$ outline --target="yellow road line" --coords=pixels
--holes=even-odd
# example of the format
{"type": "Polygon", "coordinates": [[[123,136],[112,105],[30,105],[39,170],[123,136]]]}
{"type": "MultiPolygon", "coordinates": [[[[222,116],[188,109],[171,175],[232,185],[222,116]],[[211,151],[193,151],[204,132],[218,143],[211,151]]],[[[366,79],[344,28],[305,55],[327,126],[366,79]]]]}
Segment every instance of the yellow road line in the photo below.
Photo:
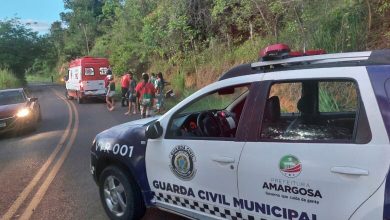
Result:
{"type": "Polygon", "coordinates": [[[48,159],[40,169],[38,172],[14,202],[7,212],[2,216],[1,220],[8,220],[12,218],[12,217],[16,212],[34,188],[53,161],[64,144],[65,141],[68,136],[70,131],[73,118],[73,114],[72,109],[69,103],[69,102],[66,101],[56,93],[57,96],[63,100],[66,104],[68,108],[69,119],[68,122],[66,129],[55,149],[49,157],[48,159]]]}
{"type": "Polygon", "coordinates": [[[71,136],[69,141],[60,157],[53,167],[49,174],[37,192],[32,199],[30,203],[20,218],[20,220],[26,220],[30,219],[31,216],[41,201],[48,189],[50,185],[59,171],[59,170],[63,164],[69,153],[72,147],[77,135],[79,126],[79,116],[76,108],[73,102],[71,105],[72,106],[75,113],[75,122],[71,136]]]}

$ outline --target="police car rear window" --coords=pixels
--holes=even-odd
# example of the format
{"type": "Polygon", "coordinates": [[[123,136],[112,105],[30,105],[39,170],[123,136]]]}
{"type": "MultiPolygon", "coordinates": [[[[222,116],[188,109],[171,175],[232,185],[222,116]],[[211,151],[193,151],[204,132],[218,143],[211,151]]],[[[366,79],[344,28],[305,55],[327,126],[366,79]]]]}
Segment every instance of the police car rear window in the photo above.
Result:
{"type": "Polygon", "coordinates": [[[327,81],[312,80],[276,83],[271,86],[269,94],[265,107],[260,137],[263,139],[274,140],[313,141],[337,141],[348,142],[354,139],[355,122],[357,118],[357,112],[359,100],[356,83],[351,80],[331,80],[327,81]]]}

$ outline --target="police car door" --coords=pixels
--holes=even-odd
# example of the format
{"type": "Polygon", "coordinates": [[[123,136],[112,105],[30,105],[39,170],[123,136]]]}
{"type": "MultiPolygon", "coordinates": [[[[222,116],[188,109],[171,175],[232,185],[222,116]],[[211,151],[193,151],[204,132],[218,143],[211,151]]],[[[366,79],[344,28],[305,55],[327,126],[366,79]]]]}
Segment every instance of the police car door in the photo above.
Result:
{"type": "Polygon", "coordinates": [[[240,208],[233,206],[233,198],[238,198],[237,177],[237,167],[244,142],[238,140],[238,132],[240,128],[237,118],[241,114],[246,114],[243,108],[249,93],[249,85],[241,85],[234,88],[216,91],[211,88],[199,94],[199,92],[190,97],[189,101],[173,109],[171,114],[159,120],[165,132],[162,138],[147,141],[146,164],[149,184],[155,193],[155,200],[158,206],[197,218],[225,218],[230,219],[240,216],[240,208]],[[217,120],[224,116],[223,136],[219,127],[212,123],[208,123],[207,120],[217,120]],[[204,122],[204,126],[212,126],[208,128],[199,128],[199,116],[204,122]],[[231,104],[228,109],[223,101],[231,104]],[[205,105],[205,101],[211,105],[205,105]],[[202,97],[197,99],[197,95],[202,97]]]}
{"type": "Polygon", "coordinates": [[[238,178],[240,199],[233,204],[242,208],[244,218],[249,219],[253,216],[268,219],[346,219],[365,214],[355,219],[383,219],[383,190],[378,190],[383,184],[388,168],[388,139],[365,67],[351,67],[349,68],[317,69],[267,73],[263,85],[264,91],[260,93],[258,105],[259,112],[253,115],[252,119],[261,118],[258,122],[259,128],[256,132],[257,141],[246,142],[240,161],[238,178]],[[369,207],[368,212],[361,207],[369,207]],[[304,79],[296,79],[298,76],[304,79]]]}

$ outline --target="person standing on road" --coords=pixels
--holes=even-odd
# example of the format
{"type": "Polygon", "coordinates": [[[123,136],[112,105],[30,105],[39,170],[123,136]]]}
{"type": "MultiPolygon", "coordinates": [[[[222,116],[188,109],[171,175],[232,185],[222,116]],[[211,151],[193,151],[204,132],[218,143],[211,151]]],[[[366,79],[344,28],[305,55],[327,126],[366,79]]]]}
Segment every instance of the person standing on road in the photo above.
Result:
{"type": "Polygon", "coordinates": [[[154,86],[156,81],[157,80],[156,75],[155,73],[151,73],[150,82],[150,84],[151,82],[154,86]]]}
{"type": "Polygon", "coordinates": [[[110,65],[109,64],[106,74],[108,75],[112,75],[113,73],[112,74],[112,69],[110,65]]]}
{"type": "Polygon", "coordinates": [[[157,75],[157,78],[154,85],[156,90],[157,103],[156,105],[157,113],[159,114],[163,107],[164,101],[164,86],[165,82],[163,76],[161,72],[160,71],[157,75]]]}
{"type": "Polygon", "coordinates": [[[142,81],[137,84],[136,88],[137,96],[139,99],[141,117],[143,118],[152,116],[151,115],[151,109],[153,105],[153,101],[155,94],[155,89],[153,84],[149,82],[149,78],[148,74],[144,73],[142,75],[142,81]]]}
{"type": "Polygon", "coordinates": [[[128,112],[125,113],[125,115],[126,115],[130,114],[132,106],[133,106],[133,114],[137,114],[137,108],[136,99],[137,101],[136,93],[135,89],[137,84],[136,85],[136,80],[134,78],[132,73],[130,71],[129,73],[129,78],[130,80],[128,94],[128,101],[129,105],[128,112]]]}
{"type": "Polygon", "coordinates": [[[112,73],[111,66],[108,66],[108,68],[106,72],[106,76],[104,80],[104,86],[106,89],[107,91],[108,89],[109,81],[108,77],[109,79],[109,76],[112,76],[112,73]]]}
{"type": "Polygon", "coordinates": [[[124,107],[129,105],[128,94],[129,86],[130,82],[130,78],[129,73],[124,73],[121,79],[121,106],[124,107]]]}
{"type": "Polygon", "coordinates": [[[109,111],[113,111],[115,108],[114,96],[115,94],[115,82],[112,75],[107,76],[108,80],[108,89],[107,93],[106,98],[107,107],[109,111]]]}
{"type": "MultiPolygon", "coordinates": [[[[153,116],[154,114],[155,104],[156,106],[157,100],[155,98],[157,97],[154,97],[153,99],[153,103],[152,101],[153,105],[150,107],[149,112],[149,116],[153,116]]],[[[156,74],[152,72],[150,76],[149,82],[155,87],[156,79],[157,81],[156,74]]]]}

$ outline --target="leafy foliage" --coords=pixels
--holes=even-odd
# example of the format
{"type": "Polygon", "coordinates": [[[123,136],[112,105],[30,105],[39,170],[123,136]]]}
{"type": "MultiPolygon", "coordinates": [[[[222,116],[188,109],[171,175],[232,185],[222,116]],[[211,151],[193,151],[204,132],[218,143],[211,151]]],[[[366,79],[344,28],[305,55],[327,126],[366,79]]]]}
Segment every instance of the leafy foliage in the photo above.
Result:
{"type": "Polygon", "coordinates": [[[293,0],[123,0],[64,0],[65,12],[61,13],[61,21],[52,23],[49,35],[41,36],[20,24],[17,19],[0,22],[0,67],[7,67],[22,78],[26,70],[31,74],[37,74],[58,72],[71,59],[89,55],[109,58],[115,75],[131,70],[140,76],[143,71],[163,71],[168,79],[176,77],[179,71],[184,79],[185,88],[202,86],[212,81],[233,65],[257,59],[257,52],[266,44],[282,42],[289,44],[294,50],[303,50],[313,48],[322,48],[329,52],[356,51],[390,46],[389,17],[390,4],[385,0],[293,0]]]}
{"type": "Polygon", "coordinates": [[[20,23],[17,19],[10,20],[0,21],[0,68],[7,68],[15,74],[17,78],[24,79],[25,70],[33,64],[35,59],[43,56],[45,52],[45,47],[41,46],[46,44],[45,39],[46,38],[38,37],[37,33],[28,28],[20,23]]]}
{"type": "Polygon", "coordinates": [[[0,69],[0,89],[13,88],[20,87],[22,84],[20,80],[20,79],[17,78],[9,69],[3,68],[4,69],[0,69]]]}

